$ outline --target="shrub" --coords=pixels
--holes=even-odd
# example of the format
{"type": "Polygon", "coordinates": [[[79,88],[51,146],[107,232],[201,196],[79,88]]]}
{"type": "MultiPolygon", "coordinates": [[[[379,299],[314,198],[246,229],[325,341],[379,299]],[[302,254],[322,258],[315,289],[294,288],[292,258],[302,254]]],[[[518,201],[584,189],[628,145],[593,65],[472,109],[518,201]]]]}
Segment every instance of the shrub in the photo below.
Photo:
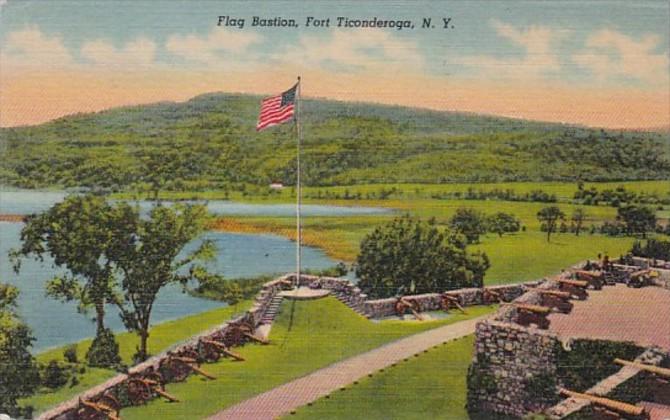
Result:
{"type": "Polygon", "coordinates": [[[113,368],[121,364],[121,360],[119,353],[119,346],[115,339],[113,332],[107,328],[103,328],[95,337],[86,355],[86,359],[89,366],[94,367],[113,368]]]}
{"type": "Polygon", "coordinates": [[[67,362],[72,363],[78,363],[77,348],[77,344],[73,344],[66,347],[63,353],[64,358],[67,362]]]}
{"type": "Polygon", "coordinates": [[[67,369],[59,364],[57,360],[51,360],[46,367],[42,376],[42,385],[49,388],[53,389],[58,388],[64,385],[68,382],[69,376],[67,369]]]}

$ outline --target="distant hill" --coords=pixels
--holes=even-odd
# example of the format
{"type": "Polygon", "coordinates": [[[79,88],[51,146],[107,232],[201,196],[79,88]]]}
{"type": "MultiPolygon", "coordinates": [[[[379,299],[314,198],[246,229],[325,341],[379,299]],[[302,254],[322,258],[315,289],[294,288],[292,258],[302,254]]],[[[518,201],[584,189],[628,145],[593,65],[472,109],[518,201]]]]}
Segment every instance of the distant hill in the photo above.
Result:
{"type": "MultiPolygon", "coordinates": [[[[422,183],[567,180],[604,181],[654,179],[670,179],[670,140],[667,133],[621,132],[459,113],[440,112],[403,107],[306,99],[303,104],[304,140],[303,155],[305,184],[312,185],[405,182],[422,183]]],[[[259,133],[254,130],[260,97],[217,93],[199,96],[183,103],[164,103],[118,108],[96,113],[70,116],[37,126],[0,129],[0,146],[3,153],[0,169],[3,184],[21,187],[86,187],[121,190],[154,184],[169,189],[243,188],[247,185],[266,185],[275,179],[289,185],[295,182],[295,140],[293,124],[287,124],[259,133]]]]}

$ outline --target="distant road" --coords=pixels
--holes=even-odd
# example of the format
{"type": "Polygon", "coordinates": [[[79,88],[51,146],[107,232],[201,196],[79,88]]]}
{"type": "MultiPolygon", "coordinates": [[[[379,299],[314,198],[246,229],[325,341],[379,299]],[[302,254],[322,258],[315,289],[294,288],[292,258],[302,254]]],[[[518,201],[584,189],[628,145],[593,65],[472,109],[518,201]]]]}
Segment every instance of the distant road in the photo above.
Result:
{"type": "Polygon", "coordinates": [[[24,222],[26,217],[26,216],[22,215],[6,214],[0,214],[0,221],[11,222],[24,222]]]}

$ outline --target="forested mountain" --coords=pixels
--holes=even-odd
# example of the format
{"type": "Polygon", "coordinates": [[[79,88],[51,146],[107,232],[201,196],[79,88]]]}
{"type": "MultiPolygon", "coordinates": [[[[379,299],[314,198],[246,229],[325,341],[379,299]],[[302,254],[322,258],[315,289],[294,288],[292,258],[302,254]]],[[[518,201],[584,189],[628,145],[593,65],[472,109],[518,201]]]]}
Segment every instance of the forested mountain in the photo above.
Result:
{"type": "MultiPolygon", "coordinates": [[[[428,183],[567,180],[601,181],[614,180],[670,179],[670,140],[668,134],[610,131],[469,114],[440,112],[403,107],[306,99],[303,104],[304,143],[303,154],[305,184],[311,185],[404,182],[428,183]]],[[[260,97],[230,94],[206,94],[182,103],[164,103],[118,108],[96,113],[70,116],[37,126],[1,129],[0,134],[2,156],[0,175],[2,184],[28,188],[61,187],[69,188],[86,187],[117,191],[157,185],[164,189],[200,189],[215,188],[238,189],[247,184],[265,185],[274,180],[292,184],[295,177],[295,132],[292,123],[256,133],[255,126],[260,97]]]]}

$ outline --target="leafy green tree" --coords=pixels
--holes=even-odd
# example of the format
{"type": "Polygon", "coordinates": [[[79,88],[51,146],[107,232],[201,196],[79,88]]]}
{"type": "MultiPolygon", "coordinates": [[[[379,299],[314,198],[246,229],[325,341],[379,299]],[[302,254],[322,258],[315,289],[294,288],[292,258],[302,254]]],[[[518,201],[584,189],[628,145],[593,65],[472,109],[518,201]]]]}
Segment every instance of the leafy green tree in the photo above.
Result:
{"type": "Polygon", "coordinates": [[[623,222],[625,225],[626,235],[632,235],[641,234],[643,238],[646,238],[646,233],[649,231],[653,231],[656,225],[656,218],[655,213],[650,207],[631,205],[622,207],[618,207],[616,220],[623,222]]]}
{"type": "Polygon", "coordinates": [[[203,241],[200,247],[188,255],[180,257],[180,254],[186,245],[204,231],[207,219],[206,207],[199,205],[176,206],[172,208],[160,205],[155,206],[151,211],[148,218],[140,218],[138,211],[126,205],[126,222],[127,230],[114,238],[116,245],[110,258],[117,264],[121,274],[124,300],[118,304],[123,322],[127,329],[137,333],[140,338],[140,344],[135,359],[138,361],[147,359],[147,342],[149,335],[150,318],[155,300],[160,290],[169,284],[178,283],[184,286],[191,280],[206,272],[204,268],[196,263],[213,257],[215,249],[212,241],[203,241]]]}
{"type": "Polygon", "coordinates": [[[47,295],[65,301],[78,301],[82,313],[91,306],[95,308],[97,328],[100,332],[104,327],[105,303],[114,301],[117,297],[114,293],[114,263],[109,259],[108,252],[113,243],[112,239],[115,234],[114,226],[118,223],[118,216],[101,196],[69,196],[62,202],[58,203],[42,214],[29,216],[21,233],[22,244],[20,248],[12,251],[15,271],[20,272],[21,258],[31,256],[42,261],[45,255],[51,256],[57,266],[66,268],[70,274],[63,277],[55,277],[47,283],[47,295]]]}
{"type": "Polygon", "coordinates": [[[541,209],[537,214],[537,218],[542,224],[543,228],[547,233],[547,242],[551,242],[550,241],[551,234],[555,232],[558,225],[558,221],[563,221],[565,218],[565,214],[556,206],[551,206],[541,209]]]}
{"type": "Polygon", "coordinates": [[[497,212],[487,218],[487,226],[489,231],[498,234],[500,238],[505,233],[514,233],[519,231],[521,226],[520,222],[514,215],[502,212],[497,212]]]}
{"type": "Polygon", "coordinates": [[[576,236],[579,236],[583,226],[584,221],[587,215],[583,208],[576,208],[573,212],[571,216],[572,226],[574,232],[576,236]]]}
{"type": "Polygon", "coordinates": [[[26,413],[18,407],[17,400],[32,394],[38,386],[40,381],[39,372],[34,359],[29,351],[34,339],[30,330],[17,316],[15,312],[18,291],[16,287],[0,283],[0,413],[5,413],[17,417],[21,417],[26,413]]]}
{"type": "Polygon", "coordinates": [[[110,303],[115,304],[119,298],[115,290],[115,265],[110,256],[116,243],[113,239],[118,233],[120,227],[126,223],[124,219],[127,212],[121,212],[109,205],[103,197],[91,195],[67,197],[63,202],[58,203],[42,214],[30,216],[21,232],[22,247],[11,252],[16,273],[20,272],[21,258],[32,256],[40,261],[47,255],[51,256],[57,266],[67,269],[68,275],[55,277],[47,282],[47,295],[62,301],[78,301],[78,311],[85,314],[92,306],[95,310],[96,336],[104,331],[105,304],[110,303]]]}
{"type": "Polygon", "coordinates": [[[463,287],[482,287],[485,271],[490,267],[488,257],[481,252],[470,253],[466,251],[466,242],[463,236],[450,231],[438,228],[433,221],[426,222],[407,216],[403,216],[377,228],[362,240],[358,257],[356,273],[360,280],[357,286],[374,298],[383,298],[397,295],[436,292],[463,287]]]}
{"type": "Polygon", "coordinates": [[[474,243],[478,242],[480,236],[486,232],[486,219],[482,213],[472,208],[460,207],[451,218],[449,223],[451,228],[455,231],[464,235],[469,243],[474,243]]]}

